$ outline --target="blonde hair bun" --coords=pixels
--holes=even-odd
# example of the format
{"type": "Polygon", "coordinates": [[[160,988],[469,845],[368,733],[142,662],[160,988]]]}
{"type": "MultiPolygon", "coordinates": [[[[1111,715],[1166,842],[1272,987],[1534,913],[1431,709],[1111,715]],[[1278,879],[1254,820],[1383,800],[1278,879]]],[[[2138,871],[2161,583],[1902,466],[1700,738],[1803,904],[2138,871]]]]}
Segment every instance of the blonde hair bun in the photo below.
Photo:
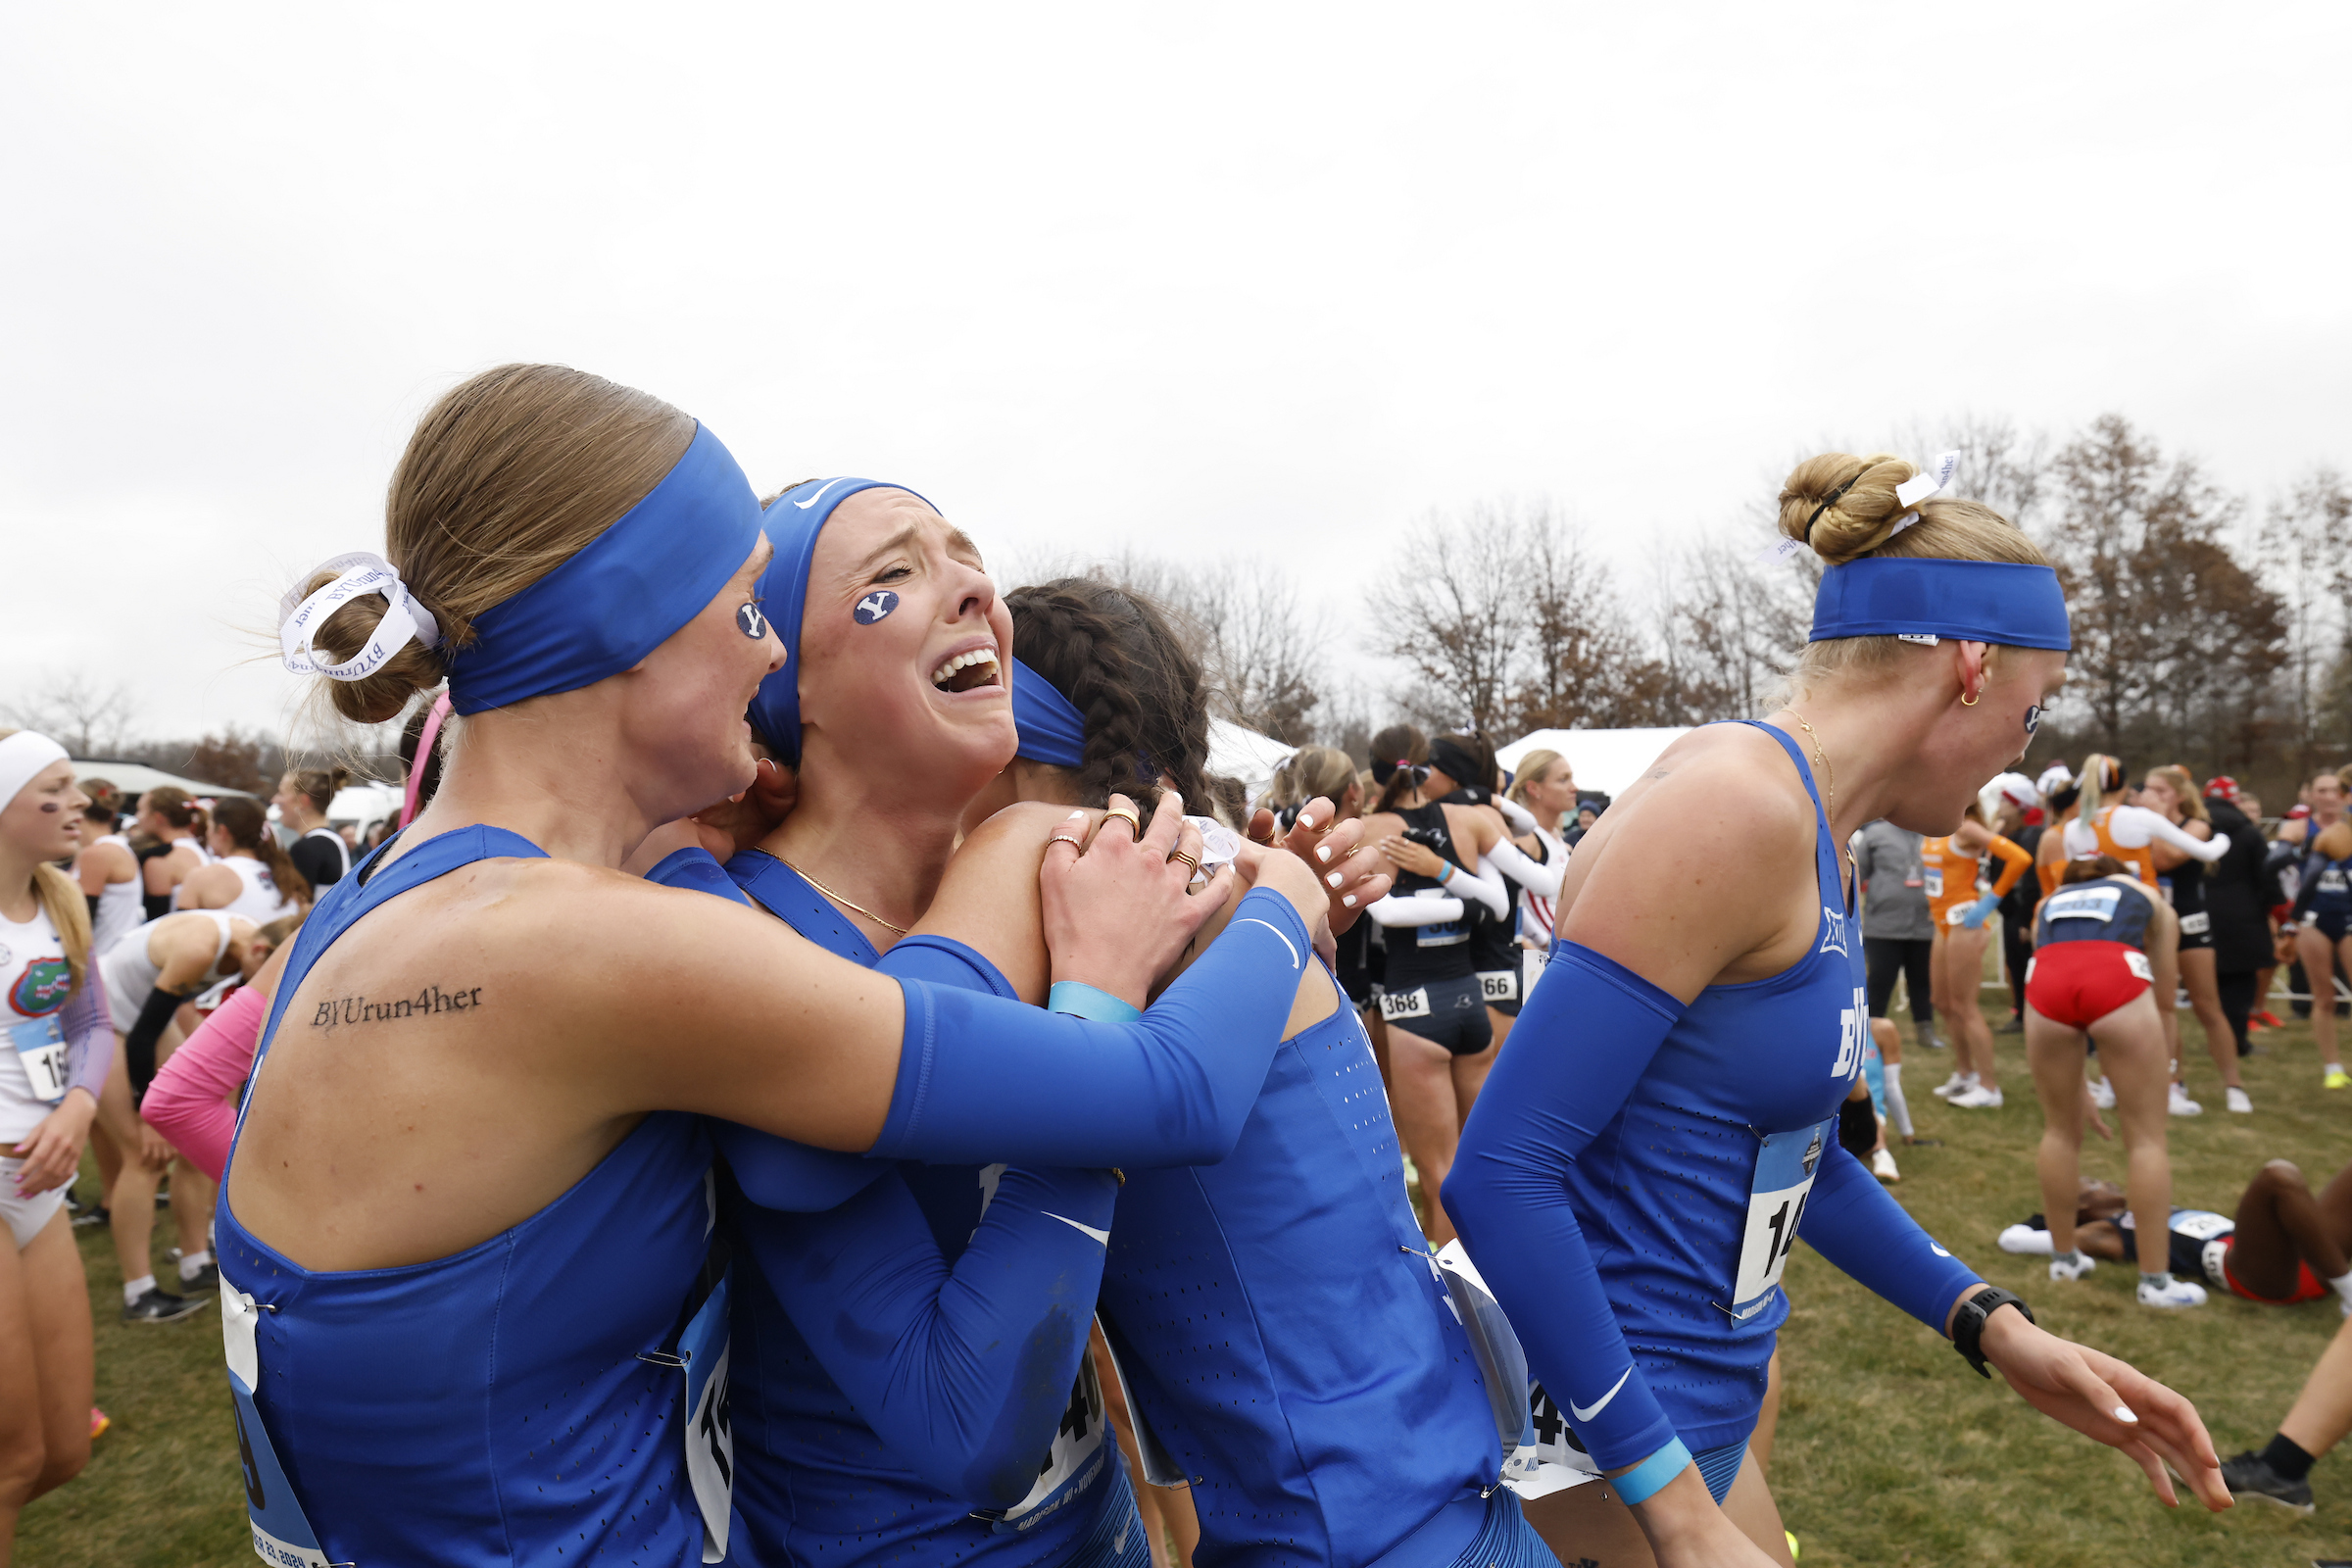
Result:
{"type": "Polygon", "coordinates": [[[1897,487],[1923,470],[1907,461],[1886,453],[1861,457],[1840,453],[1819,455],[1797,466],[1785,482],[1778,499],[1780,532],[1810,547],[1830,564],[1839,564],[1862,556],[1888,540],[1907,509],[1897,497],[1897,487]]]}

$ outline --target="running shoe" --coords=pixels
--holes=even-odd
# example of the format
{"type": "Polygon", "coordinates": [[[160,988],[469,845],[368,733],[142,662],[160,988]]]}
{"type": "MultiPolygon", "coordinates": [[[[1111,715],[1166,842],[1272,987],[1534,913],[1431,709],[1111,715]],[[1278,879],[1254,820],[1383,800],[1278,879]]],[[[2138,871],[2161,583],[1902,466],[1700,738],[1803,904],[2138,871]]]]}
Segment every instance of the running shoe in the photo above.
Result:
{"type": "Polygon", "coordinates": [[[2176,1082],[2169,1087],[2168,1113],[2175,1116],[2194,1116],[2202,1113],[2202,1104],[2189,1099],[2182,1084],[2176,1082]]]}
{"type": "Polygon", "coordinates": [[[1801,1551],[1798,1540],[1793,1533],[1785,1529],[1784,1533],[1788,1546],[1791,1562],[1801,1559],[1801,1551]]]}
{"type": "Polygon", "coordinates": [[[2052,1257],[2048,1267],[2049,1278],[2054,1282],[2070,1282],[2082,1279],[2098,1266],[2095,1260],[2078,1249],[2070,1254],[2052,1257]]]}
{"type": "Polygon", "coordinates": [[[2280,1476],[2267,1464],[2261,1456],[2249,1450],[2223,1462],[2220,1475],[2232,1495],[2260,1498],[2298,1514],[2308,1516],[2314,1512],[2313,1493],[2308,1480],[2291,1482],[2280,1476]]]}
{"type": "Polygon", "coordinates": [[[220,1285],[217,1263],[207,1262],[192,1279],[184,1275],[180,1276],[180,1288],[183,1294],[190,1296],[217,1294],[220,1285]]]}
{"type": "Polygon", "coordinates": [[[203,1309],[209,1302],[207,1298],[175,1296],[157,1288],[152,1288],[134,1303],[126,1304],[122,1309],[122,1320],[127,1323],[165,1323],[176,1321],[203,1309]]]}
{"type": "Polygon", "coordinates": [[[2348,1074],[2340,1063],[2331,1063],[2327,1066],[2324,1078],[2324,1088],[2328,1090],[2337,1090],[2352,1086],[2352,1074],[2348,1074]]]}
{"type": "Polygon", "coordinates": [[[2137,1286],[2137,1302],[2144,1307],[2175,1309],[2200,1306],[2206,1303],[2207,1295],[2203,1287],[2187,1281],[2171,1278],[2162,1289],[2143,1282],[2137,1286]]]}
{"type": "Polygon", "coordinates": [[[100,1228],[109,1226],[111,1217],[108,1207],[99,1205],[75,1214],[71,1222],[73,1227],[77,1229],[100,1228]]]}
{"type": "Polygon", "coordinates": [[[1874,1176],[1885,1183],[1895,1183],[1900,1181],[1899,1171],[1889,1150],[1882,1148],[1874,1152],[1871,1163],[1874,1176]]]}
{"type": "Polygon", "coordinates": [[[1923,1049],[1934,1051],[1944,1051],[1947,1046],[1933,1025],[1918,1026],[1919,1043],[1923,1049]]]}
{"type": "Polygon", "coordinates": [[[1995,1027],[1994,1032],[2000,1035],[2021,1035],[2024,1031],[2024,1025],[2021,1016],[2013,1015],[2010,1019],[1995,1027]]]}
{"type": "Polygon", "coordinates": [[[1977,1075],[1955,1071],[1945,1083],[1935,1088],[1932,1092],[1936,1097],[1947,1099],[1976,1087],[1978,1082],[1977,1075]]]}
{"type": "Polygon", "coordinates": [[[2100,1109],[2111,1109],[2115,1107],[2116,1099],[2112,1084],[2103,1077],[2099,1079],[2089,1080],[2089,1092],[2091,1102],[2100,1109]]]}
{"type": "Polygon", "coordinates": [[[2251,1022],[2256,1026],[2269,1029],[2280,1029],[2284,1027],[2283,1022],[2273,1012],[2266,1008],[2252,1015],[2251,1022]]]}
{"type": "Polygon", "coordinates": [[[2003,1093],[1997,1088],[1988,1089],[1979,1086],[1953,1096],[1946,1102],[1953,1107],[1973,1109],[1982,1108],[1999,1109],[2003,1107],[2003,1093]]]}
{"type": "Polygon", "coordinates": [[[101,1408],[93,1405],[90,1411],[90,1424],[89,1437],[93,1441],[111,1428],[111,1420],[101,1408]]]}
{"type": "Polygon", "coordinates": [[[2235,1113],[2250,1113],[2253,1109],[2249,1096],[2241,1087],[2228,1087],[2225,1092],[2226,1105],[2228,1111],[2235,1113]]]}
{"type": "Polygon", "coordinates": [[[2009,1226],[2000,1233],[1996,1243],[2004,1252],[2028,1255],[2051,1255],[2054,1250],[2050,1232],[2021,1222],[2009,1226]]]}

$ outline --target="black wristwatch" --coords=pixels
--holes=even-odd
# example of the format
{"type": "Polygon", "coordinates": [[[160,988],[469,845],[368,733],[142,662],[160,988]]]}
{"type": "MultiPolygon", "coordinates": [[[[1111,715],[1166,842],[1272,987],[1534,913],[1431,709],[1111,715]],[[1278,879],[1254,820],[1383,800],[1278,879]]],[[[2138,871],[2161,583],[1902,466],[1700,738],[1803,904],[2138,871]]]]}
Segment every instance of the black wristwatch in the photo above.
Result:
{"type": "Polygon", "coordinates": [[[1983,1378],[1991,1378],[1980,1345],[1984,1329],[1991,1313],[2003,1305],[2013,1305],[2030,1322],[2036,1322],[2029,1305],[2011,1291],[1986,1285],[1969,1297],[1958,1309],[1952,1322],[1950,1338],[1955,1349],[1983,1378]]]}

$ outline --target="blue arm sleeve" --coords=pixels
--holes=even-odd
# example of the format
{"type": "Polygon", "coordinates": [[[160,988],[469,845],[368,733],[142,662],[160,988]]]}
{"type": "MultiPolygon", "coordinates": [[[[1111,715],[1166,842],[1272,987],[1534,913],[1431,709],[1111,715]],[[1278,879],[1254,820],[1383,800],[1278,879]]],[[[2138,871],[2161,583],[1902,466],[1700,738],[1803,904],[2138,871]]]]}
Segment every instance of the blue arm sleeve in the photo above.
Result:
{"type": "Polygon", "coordinates": [[[1589,1452],[1604,1470],[1639,1462],[1675,1437],[1671,1423],[1634,1363],[1562,1180],[1562,1173],[1621,1109],[1685,1004],[1628,968],[1576,943],[1560,941],[1512,1030],[1519,1047],[1501,1053],[1469,1118],[1442,1199],[1474,1260],[1523,1342],[1532,1372],[1564,1410],[1596,1401],[1603,1406],[1588,1419],[1569,1418],[1589,1452]]]}
{"type": "MultiPolygon", "coordinates": [[[[1229,1154],[1264,1083],[1310,949],[1306,927],[1286,898],[1258,889],[1242,899],[1225,930],[1137,1021],[1116,1024],[1085,1020],[921,979],[900,978],[906,997],[905,1032],[893,1102],[873,1154],[945,1163],[1019,1163],[1138,1168],[1214,1163],[1229,1154]]],[[[891,972],[895,948],[879,967],[891,972]]]]}
{"type": "Polygon", "coordinates": [[[1799,1226],[1799,1235],[1826,1258],[1862,1285],[1941,1334],[1952,1303],[1981,1277],[1937,1245],[1850,1152],[1833,1142],[1820,1166],[1799,1226]]]}
{"type": "Polygon", "coordinates": [[[895,1172],[839,1209],[815,1215],[748,1210],[741,1228],[755,1259],[819,1362],[892,1452],[933,1488],[976,1506],[1010,1508],[1029,1493],[1068,1403],[1088,1337],[1106,1251],[1098,1235],[1111,1225],[1116,1186],[1105,1171],[1005,1169],[971,1242],[951,1268],[914,1199],[895,1172]]]}
{"type": "Polygon", "coordinates": [[[69,1088],[82,1088],[96,1101],[111,1071],[114,1050],[113,1032],[103,985],[93,960],[83,982],[63,1008],[59,1026],[67,1041],[72,1075],[69,1088]]]}

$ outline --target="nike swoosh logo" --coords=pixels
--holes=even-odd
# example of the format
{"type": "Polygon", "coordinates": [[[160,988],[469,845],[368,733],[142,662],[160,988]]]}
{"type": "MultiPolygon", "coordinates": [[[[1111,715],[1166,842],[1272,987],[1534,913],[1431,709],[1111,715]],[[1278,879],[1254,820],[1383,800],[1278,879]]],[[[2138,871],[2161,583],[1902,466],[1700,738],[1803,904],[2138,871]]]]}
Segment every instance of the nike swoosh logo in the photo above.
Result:
{"type": "Polygon", "coordinates": [[[1931,1243],[1931,1251],[1940,1257],[1948,1258],[1953,1255],[1938,1245],[1931,1243]]]}
{"type": "Polygon", "coordinates": [[[1061,1221],[1091,1238],[1106,1249],[1110,1233],[1105,1229],[1098,1229],[1051,1211],[1039,1211],[1050,1217],[1061,1221]]]}
{"type": "Polygon", "coordinates": [[[814,507],[825,492],[838,484],[846,481],[842,478],[836,478],[829,481],[808,498],[795,503],[796,509],[808,510],[814,507]]]}
{"type": "Polygon", "coordinates": [[[1571,1398],[1569,1411],[1578,1422],[1586,1422],[1594,1418],[1608,1405],[1630,1378],[1632,1368],[1630,1364],[1615,1385],[1595,1402],[1589,1407],[1580,1407],[1571,1398]]]}
{"type": "Polygon", "coordinates": [[[1300,962],[1298,951],[1281,929],[1264,920],[1250,917],[1234,923],[1251,923],[1260,925],[1274,933],[1293,956],[1294,970],[1299,968],[1300,962]]]}

